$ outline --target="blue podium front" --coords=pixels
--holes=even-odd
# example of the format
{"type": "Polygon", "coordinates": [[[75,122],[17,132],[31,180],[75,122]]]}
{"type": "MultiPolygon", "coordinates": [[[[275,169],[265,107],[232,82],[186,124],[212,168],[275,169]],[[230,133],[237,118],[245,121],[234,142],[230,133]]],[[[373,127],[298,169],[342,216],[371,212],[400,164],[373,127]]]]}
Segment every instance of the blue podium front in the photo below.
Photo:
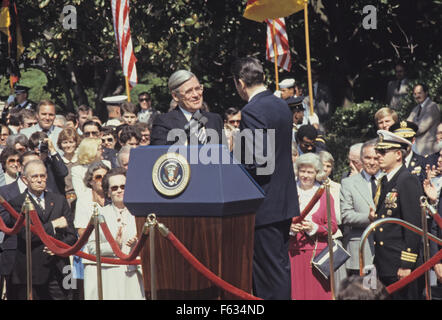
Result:
{"type": "MultiPolygon", "coordinates": [[[[264,192],[249,175],[240,164],[235,161],[226,147],[221,145],[207,145],[203,146],[155,146],[139,147],[131,150],[124,201],[131,213],[137,217],[137,224],[140,231],[146,217],[151,213],[155,213],[159,221],[165,224],[199,261],[220,277],[247,292],[251,292],[251,276],[253,252],[254,214],[264,198],[264,192]]],[[[156,236],[157,288],[157,298],[164,299],[232,299],[233,297],[224,293],[196,272],[165,239],[156,236]]],[[[142,257],[146,296],[150,297],[150,284],[149,249],[145,246],[142,257]]]]}

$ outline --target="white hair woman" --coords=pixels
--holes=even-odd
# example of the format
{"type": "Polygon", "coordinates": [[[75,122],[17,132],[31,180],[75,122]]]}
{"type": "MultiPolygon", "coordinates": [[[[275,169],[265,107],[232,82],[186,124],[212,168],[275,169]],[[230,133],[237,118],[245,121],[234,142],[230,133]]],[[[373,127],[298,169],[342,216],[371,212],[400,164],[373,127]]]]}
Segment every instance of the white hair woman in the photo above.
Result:
{"type": "MultiPolygon", "coordinates": [[[[319,254],[327,245],[327,216],[326,193],[324,192],[321,197],[316,203],[302,222],[298,223],[292,223],[290,230],[291,238],[289,246],[289,254],[291,266],[292,299],[297,300],[324,300],[331,299],[330,283],[326,280],[315,270],[311,268],[311,260],[314,254],[319,254]]],[[[302,212],[314,196],[320,187],[320,183],[326,178],[322,163],[318,155],[311,153],[306,153],[298,157],[294,165],[297,178],[297,187],[299,199],[300,211],[302,212]]],[[[337,226],[334,209],[334,201],[331,195],[332,234],[336,232],[337,226]]]]}

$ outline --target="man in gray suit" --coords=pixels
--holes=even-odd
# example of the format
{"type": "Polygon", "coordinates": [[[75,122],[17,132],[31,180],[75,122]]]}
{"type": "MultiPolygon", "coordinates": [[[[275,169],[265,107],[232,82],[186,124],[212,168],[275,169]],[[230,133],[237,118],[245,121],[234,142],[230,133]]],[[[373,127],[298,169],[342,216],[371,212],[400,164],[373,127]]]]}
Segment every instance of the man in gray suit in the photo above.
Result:
{"type": "Polygon", "coordinates": [[[413,90],[413,96],[418,105],[412,110],[407,120],[413,122],[418,125],[418,130],[416,134],[416,139],[414,147],[415,148],[415,152],[423,156],[436,152],[435,147],[434,149],[435,144],[437,128],[440,122],[440,110],[437,104],[430,99],[428,95],[428,88],[423,84],[417,84],[413,90]]]}
{"type": "MultiPolygon", "coordinates": [[[[366,227],[370,224],[369,216],[370,208],[376,209],[376,206],[373,200],[376,194],[377,186],[380,182],[382,175],[379,166],[378,157],[375,151],[376,139],[364,143],[361,149],[361,157],[363,170],[358,174],[347,177],[341,181],[340,199],[342,223],[344,227],[344,244],[352,257],[346,261],[346,267],[349,275],[359,273],[359,244],[361,236],[366,227]]],[[[366,266],[372,264],[374,251],[372,238],[370,236],[364,248],[364,261],[366,266]]]]}

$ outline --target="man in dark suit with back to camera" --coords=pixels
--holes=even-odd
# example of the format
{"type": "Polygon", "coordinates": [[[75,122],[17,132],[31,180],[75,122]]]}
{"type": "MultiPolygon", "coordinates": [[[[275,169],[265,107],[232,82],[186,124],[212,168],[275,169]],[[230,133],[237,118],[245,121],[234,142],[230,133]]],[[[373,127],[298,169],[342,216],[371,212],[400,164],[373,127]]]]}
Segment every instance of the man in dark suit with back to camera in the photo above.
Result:
{"type": "MultiPolygon", "coordinates": [[[[379,139],[375,148],[378,155],[380,168],[386,173],[381,180],[380,189],[376,192],[375,203],[377,203],[376,212],[370,207],[369,219],[372,221],[385,218],[399,218],[421,229],[421,217],[420,198],[423,193],[419,179],[408,170],[404,164],[407,148],[411,146],[411,142],[391,132],[383,130],[378,130],[379,139]]],[[[385,224],[376,228],[373,233],[374,237],[375,256],[374,261],[378,277],[384,285],[388,286],[410,274],[422,262],[419,254],[421,243],[421,237],[397,224],[385,224]]],[[[404,300],[414,300],[422,298],[423,282],[421,277],[391,295],[393,299],[404,300]]]]}
{"type": "MultiPolygon", "coordinates": [[[[253,290],[255,295],[264,299],[289,300],[291,291],[290,267],[288,254],[289,232],[292,217],[299,215],[299,205],[291,155],[292,135],[292,114],[286,102],[276,97],[264,85],[264,75],[261,63],[255,58],[247,57],[238,60],[233,64],[231,69],[236,88],[241,98],[248,102],[242,110],[241,131],[252,130],[252,136],[240,141],[241,153],[249,151],[253,156],[253,163],[245,163],[245,167],[265,192],[265,198],[256,213],[253,264],[253,290]],[[262,130],[264,134],[261,140],[257,130],[262,130]],[[269,158],[265,164],[262,160],[264,154],[269,158]],[[261,148],[262,154],[256,151],[256,147],[261,148]]],[[[242,163],[248,158],[242,156],[242,163]]]]}
{"type": "Polygon", "coordinates": [[[222,136],[223,122],[221,117],[217,114],[201,110],[203,103],[203,88],[198,79],[192,72],[185,70],[178,70],[171,75],[168,82],[168,86],[173,99],[179,106],[167,113],[158,115],[154,120],[151,135],[151,145],[169,145],[176,144],[187,145],[194,141],[200,144],[211,143],[222,144],[222,136]],[[211,136],[207,134],[207,129],[211,129],[215,130],[218,136],[219,141],[212,141],[211,136]],[[181,129],[181,135],[177,135],[171,134],[171,139],[167,139],[169,132],[174,129],[181,129]],[[198,133],[192,130],[197,125],[198,133]],[[195,135],[194,139],[190,139],[191,135],[195,135]]]}

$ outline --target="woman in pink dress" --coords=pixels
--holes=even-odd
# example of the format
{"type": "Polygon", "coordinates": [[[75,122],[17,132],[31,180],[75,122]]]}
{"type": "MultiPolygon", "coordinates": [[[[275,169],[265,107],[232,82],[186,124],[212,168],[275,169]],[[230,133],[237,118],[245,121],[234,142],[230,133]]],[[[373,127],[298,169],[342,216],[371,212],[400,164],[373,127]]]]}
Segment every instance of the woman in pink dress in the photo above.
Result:
{"type": "MultiPolygon", "coordinates": [[[[327,246],[327,215],[326,194],[325,190],[321,197],[310,211],[303,221],[299,223],[292,223],[290,230],[291,239],[289,245],[289,254],[291,266],[291,296],[293,300],[324,300],[331,299],[330,283],[318,272],[314,269],[312,269],[311,262],[316,246],[316,256],[327,246]]],[[[297,189],[299,198],[300,212],[305,208],[320,187],[320,183],[326,176],[323,170],[323,166],[318,155],[312,153],[308,153],[300,156],[296,161],[294,165],[297,178],[297,189]]],[[[337,226],[334,209],[334,200],[330,194],[331,205],[330,203],[332,222],[332,233],[337,232],[337,226]]]]}

